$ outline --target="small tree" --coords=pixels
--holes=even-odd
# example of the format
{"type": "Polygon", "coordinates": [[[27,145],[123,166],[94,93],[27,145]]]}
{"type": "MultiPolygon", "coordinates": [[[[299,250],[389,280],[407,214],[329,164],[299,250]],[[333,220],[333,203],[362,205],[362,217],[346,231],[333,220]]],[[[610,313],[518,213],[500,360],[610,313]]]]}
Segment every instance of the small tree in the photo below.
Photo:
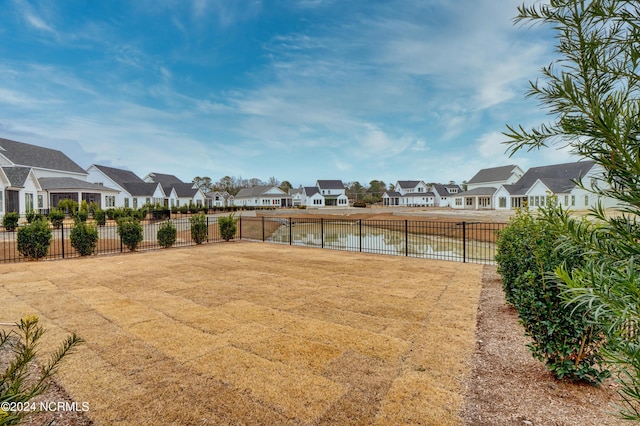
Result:
{"type": "Polygon", "coordinates": [[[103,227],[106,223],[106,213],[103,209],[96,208],[93,212],[93,217],[95,220],[97,225],[103,227]]]}
{"type": "Polygon", "coordinates": [[[160,246],[164,248],[168,248],[174,245],[177,239],[177,230],[174,224],[170,221],[166,221],[161,224],[158,229],[157,234],[157,239],[160,246]]]}
{"type": "Polygon", "coordinates": [[[47,255],[51,243],[52,235],[52,231],[47,220],[40,218],[31,223],[19,228],[17,236],[17,246],[19,252],[30,260],[37,260],[47,255]]]}
{"type": "Polygon", "coordinates": [[[237,219],[233,213],[226,216],[222,216],[218,217],[218,224],[221,237],[226,241],[233,239],[237,231],[237,219]]]}
{"type": "MultiPolygon", "coordinates": [[[[51,356],[48,362],[37,369],[35,367],[39,341],[45,330],[38,324],[38,316],[28,316],[22,319],[16,325],[16,331],[6,332],[0,330],[0,351],[8,350],[12,352],[12,360],[6,364],[4,371],[0,371],[0,403],[15,403],[27,406],[32,399],[45,392],[48,388],[50,383],[49,379],[55,374],[61,361],[84,341],[74,333],[70,335],[51,356]],[[39,371],[34,377],[32,372],[39,371]]],[[[0,425],[17,425],[27,416],[37,410],[3,411],[0,407],[0,425]]]]}
{"type": "Polygon", "coordinates": [[[208,232],[207,219],[205,215],[201,213],[194,215],[190,218],[191,232],[191,236],[194,242],[199,245],[206,241],[208,237],[208,232]]]}
{"type": "Polygon", "coordinates": [[[134,251],[138,248],[139,243],[143,241],[143,228],[139,221],[138,221],[132,217],[121,217],[117,223],[117,231],[120,236],[122,242],[130,251],[134,251]]]}
{"type": "Polygon", "coordinates": [[[88,224],[85,222],[77,222],[73,227],[70,234],[71,246],[82,256],[92,255],[95,252],[99,238],[98,230],[96,226],[88,224]]]}

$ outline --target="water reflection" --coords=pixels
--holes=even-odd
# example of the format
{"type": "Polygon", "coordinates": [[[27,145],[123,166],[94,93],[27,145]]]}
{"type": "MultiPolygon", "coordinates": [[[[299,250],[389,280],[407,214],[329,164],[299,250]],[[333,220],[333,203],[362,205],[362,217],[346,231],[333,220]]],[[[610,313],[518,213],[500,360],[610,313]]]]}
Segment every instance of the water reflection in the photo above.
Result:
{"type": "Polygon", "coordinates": [[[274,242],[289,243],[290,233],[293,245],[314,246],[343,250],[379,253],[461,261],[465,250],[464,256],[470,261],[492,262],[495,257],[495,243],[467,240],[465,248],[461,239],[447,236],[415,234],[411,233],[405,234],[404,230],[392,230],[363,225],[359,226],[357,222],[353,223],[328,223],[321,224],[317,223],[305,223],[293,224],[291,230],[287,224],[282,226],[268,239],[274,242]]]}

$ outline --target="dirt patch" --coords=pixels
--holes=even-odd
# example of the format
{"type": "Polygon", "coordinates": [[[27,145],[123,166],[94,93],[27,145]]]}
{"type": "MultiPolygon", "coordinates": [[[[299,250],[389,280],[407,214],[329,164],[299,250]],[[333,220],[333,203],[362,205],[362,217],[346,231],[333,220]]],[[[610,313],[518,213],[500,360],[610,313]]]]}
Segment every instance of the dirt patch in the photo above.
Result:
{"type": "Polygon", "coordinates": [[[477,341],[473,361],[473,370],[467,385],[464,419],[467,425],[558,425],[626,425],[630,423],[615,417],[613,404],[619,401],[615,383],[611,380],[598,387],[555,380],[542,363],[534,359],[526,347],[528,340],[523,334],[522,326],[518,322],[515,310],[506,305],[500,279],[494,266],[485,266],[478,318],[477,341]]]}

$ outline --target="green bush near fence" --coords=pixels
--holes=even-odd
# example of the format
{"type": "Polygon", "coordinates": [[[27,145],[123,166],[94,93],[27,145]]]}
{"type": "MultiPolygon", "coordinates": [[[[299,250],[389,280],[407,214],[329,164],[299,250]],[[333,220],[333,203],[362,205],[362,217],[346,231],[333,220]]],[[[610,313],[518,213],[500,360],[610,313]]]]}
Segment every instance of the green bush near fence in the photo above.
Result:
{"type": "Polygon", "coordinates": [[[199,245],[206,241],[208,237],[208,231],[207,220],[206,216],[202,213],[194,215],[190,218],[191,231],[191,235],[192,239],[195,243],[199,245]]]}
{"type": "Polygon", "coordinates": [[[96,226],[82,222],[77,222],[73,227],[70,234],[71,246],[82,256],[92,255],[95,252],[99,238],[99,234],[96,226]]]}
{"type": "Polygon", "coordinates": [[[164,248],[168,248],[174,245],[177,239],[177,230],[174,224],[170,221],[166,221],[161,224],[158,228],[157,235],[158,244],[164,248]]]}
{"type": "Polygon", "coordinates": [[[101,209],[97,209],[93,211],[93,217],[96,222],[97,226],[105,226],[106,222],[106,212],[101,209]]]}
{"type": "Polygon", "coordinates": [[[131,217],[121,217],[117,223],[117,231],[123,244],[131,251],[135,251],[142,240],[143,242],[143,228],[139,221],[131,217]]]}
{"type": "Polygon", "coordinates": [[[229,241],[234,238],[237,231],[237,219],[233,213],[227,216],[222,216],[218,217],[218,223],[219,229],[221,236],[225,241],[229,241]]]}
{"type": "Polygon", "coordinates": [[[65,218],[65,214],[62,210],[55,208],[54,208],[49,211],[48,217],[54,228],[57,229],[61,228],[63,224],[65,218]]]}
{"type": "Polygon", "coordinates": [[[17,238],[17,246],[19,253],[30,260],[37,260],[46,256],[49,250],[52,238],[52,231],[47,220],[42,218],[34,220],[31,224],[28,224],[18,229],[17,238]]]}
{"type": "Polygon", "coordinates": [[[11,232],[16,230],[17,229],[20,217],[18,213],[16,212],[7,212],[3,218],[3,225],[6,230],[11,232]]]}
{"type": "Polygon", "coordinates": [[[609,371],[602,368],[602,348],[606,341],[603,328],[594,323],[594,319],[585,306],[568,306],[562,295],[563,289],[553,276],[553,270],[562,265],[572,270],[584,263],[584,256],[578,252],[567,258],[557,249],[561,236],[559,228],[555,224],[566,213],[556,206],[543,208],[540,215],[533,215],[529,210],[518,210],[505,229],[499,232],[495,259],[498,264],[498,271],[502,277],[503,287],[507,301],[516,308],[519,319],[525,331],[532,341],[528,346],[533,356],[543,362],[556,378],[597,384],[610,375],[609,371]]]}

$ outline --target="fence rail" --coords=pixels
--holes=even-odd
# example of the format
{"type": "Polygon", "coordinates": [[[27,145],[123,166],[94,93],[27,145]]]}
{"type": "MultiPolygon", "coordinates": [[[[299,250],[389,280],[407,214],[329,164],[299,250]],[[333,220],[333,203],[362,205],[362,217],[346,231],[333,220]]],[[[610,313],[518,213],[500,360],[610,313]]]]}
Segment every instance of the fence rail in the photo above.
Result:
{"type": "MultiPolygon", "coordinates": [[[[239,216],[236,238],[247,240],[348,251],[488,264],[494,264],[496,233],[505,227],[505,223],[450,222],[399,220],[361,220],[316,218],[256,217],[239,216]]],[[[53,229],[53,237],[46,259],[72,258],[80,256],[71,245],[70,236],[73,222],[67,219],[59,229],[53,229]]],[[[108,221],[106,225],[98,227],[100,239],[95,254],[108,254],[124,252],[128,250],[122,243],[114,221],[108,221]]],[[[24,257],[19,253],[16,241],[17,233],[4,230],[0,231],[0,263],[25,261],[24,257]]],[[[144,238],[138,247],[139,251],[159,249],[157,231],[162,221],[146,220],[143,224],[144,238]]],[[[188,246],[196,244],[191,237],[190,218],[185,217],[171,219],[177,230],[177,240],[174,246],[188,246]]],[[[208,238],[206,242],[222,242],[216,217],[207,217],[208,238]]]]}

